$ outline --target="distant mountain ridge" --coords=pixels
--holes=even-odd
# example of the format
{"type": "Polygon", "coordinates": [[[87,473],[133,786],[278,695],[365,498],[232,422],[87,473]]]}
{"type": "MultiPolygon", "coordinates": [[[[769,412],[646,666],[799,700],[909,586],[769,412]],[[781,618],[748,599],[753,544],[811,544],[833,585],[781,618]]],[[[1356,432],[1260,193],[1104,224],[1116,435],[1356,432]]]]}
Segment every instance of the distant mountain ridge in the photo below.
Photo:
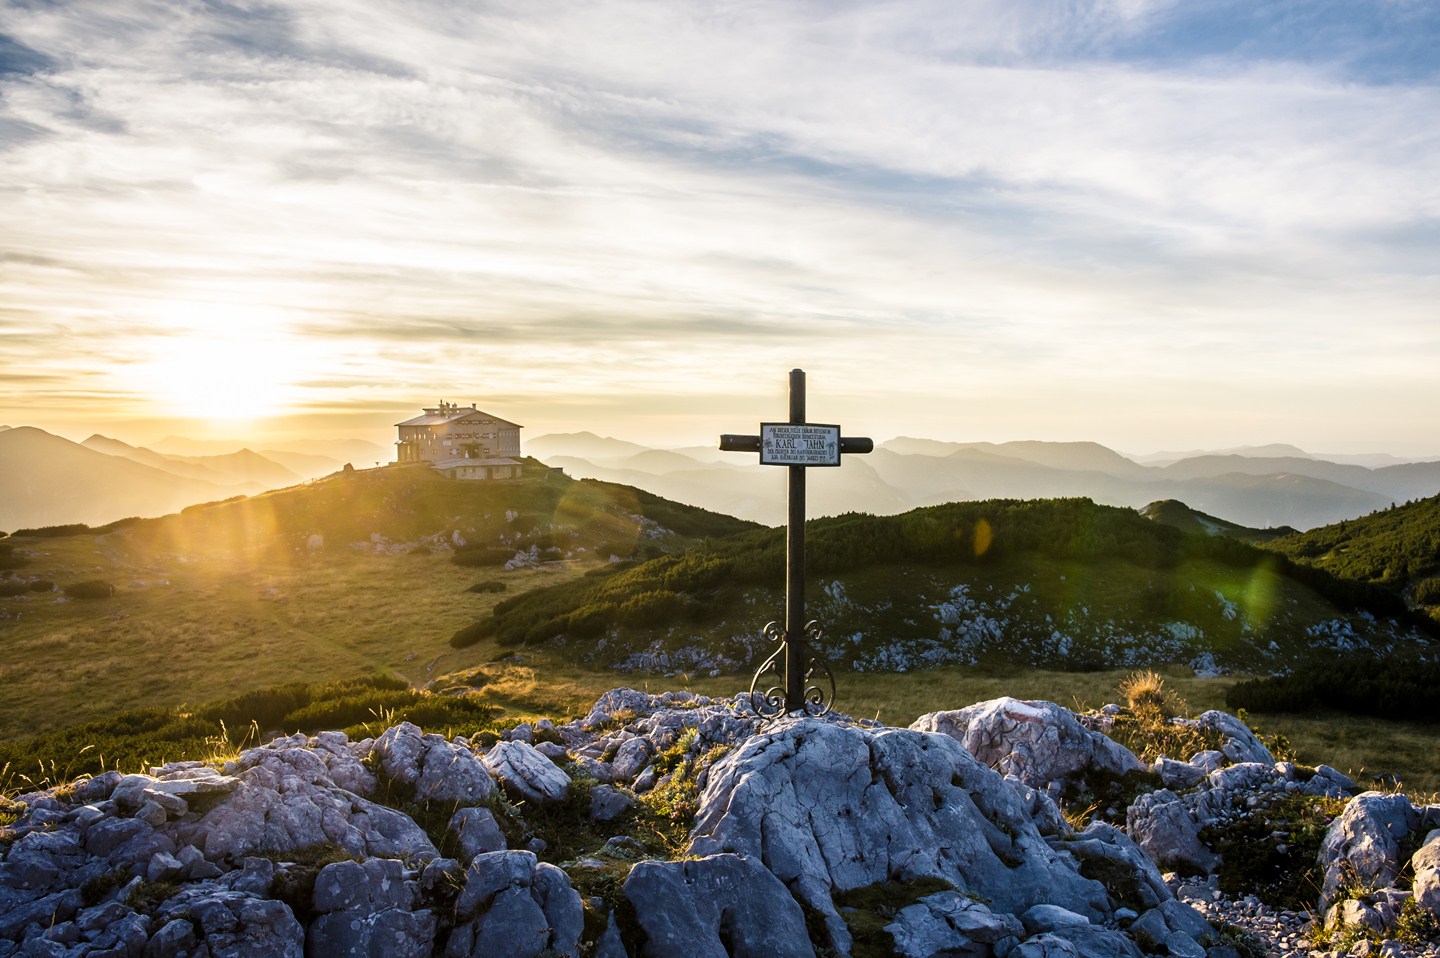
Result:
{"type": "Polygon", "coordinates": [[[130,515],[158,515],[179,510],[188,504],[229,495],[223,486],[211,482],[180,476],[137,461],[93,450],[33,427],[18,427],[0,432],[0,529],[12,530],[18,527],[76,523],[100,524],[130,515]]]}
{"type": "MultiPolygon", "coordinates": [[[[1095,442],[960,443],[899,436],[879,444],[873,454],[847,457],[839,469],[825,470],[807,485],[810,517],[857,511],[885,515],[943,502],[997,498],[1089,498],[1098,503],[1136,508],[1161,500],[1179,500],[1201,512],[1252,529],[1291,527],[1305,529],[1359,516],[1440,491],[1440,461],[1393,463],[1375,468],[1314,457],[1291,445],[1258,446],[1259,455],[1204,453],[1161,465],[1139,463],[1095,442]]],[[[630,484],[670,498],[772,525],[784,522],[784,469],[757,469],[756,456],[705,450],[658,450],[589,433],[546,435],[527,442],[528,452],[575,475],[630,484]]]]}
{"type": "MultiPolygon", "coordinates": [[[[887,515],[945,502],[1005,498],[1088,498],[1100,504],[1137,508],[1162,500],[1180,501],[1199,512],[1250,529],[1308,529],[1377,512],[1395,504],[1440,493],[1440,461],[1399,461],[1394,457],[1367,457],[1384,465],[1333,461],[1284,443],[1186,455],[1174,461],[1138,461],[1096,442],[954,442],[902,436],[880,443],[872,454],[847,456],[839,469],[821,470],[807,486],[810,517],[859,512],[887,515]]],[[[390,450],[366,440],[296,440],[253,450],[238,440],[192,440],[172,435],[146,448],[96,434],[79,444],[50,437],[106,458],[73,462],[85,475],[13,454],[23,443],[17,436],[44,432],[33,427],[0,428],[1,491],[12,491],[0,507],[0,529],[41,524],[102,523],[133,514],[157,515],[200,501],[254,493],[329,474],[350,463],[361,468],[391,460],[390,450]],[[119,459],[153,472],[120,472],[110,484],[96,481],[119,459]],[[113,486],[115,503],[105,502],[113,486]]],[[[525,452],[577,477],[617,482],[713,511],[771,525],[785,522],[785,469],[757,468],[756,456],[721,452],[715,446],[662,449],[584,431],[543,435],[524,442],[525,452]]]]}
{"type": "Polygon", "coordinates": [[[343,464],[313,456],[304,475],[247,448],[223,455],[193,457],[169,456],[96,434],[79,444],[31,426],[0,429],[0,530],[80,523],[98,525],[131,516],[157,516],[175,512],[195,503],[263,492],[337,470],[343,464]]]}

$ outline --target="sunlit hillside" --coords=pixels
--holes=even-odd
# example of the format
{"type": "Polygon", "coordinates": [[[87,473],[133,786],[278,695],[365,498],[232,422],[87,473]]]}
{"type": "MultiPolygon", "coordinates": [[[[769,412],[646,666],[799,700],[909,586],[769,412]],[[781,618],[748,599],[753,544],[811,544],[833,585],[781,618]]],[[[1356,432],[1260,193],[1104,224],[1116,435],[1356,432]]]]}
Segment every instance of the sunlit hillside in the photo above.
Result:
{"type": "Polygon", "coordinates": [[[1337,576],[1390,588],[1440,622],[1440,496],[1432,496],[1351,520],[1279,538],[1267,543],[1265,547],[1337,576]]]}
{"type": "Polygon", "coordinates": [[[660,555],[754,526],[621,487],[568,479],[540,467],[532,478],[506,483],[455,482],[440,478],[424,467],[345,472],[326,480],[259,496],[199,506],[163,518],[122,522],[95,530],[57,529],[5,541],[9,570],[0,569],[0,644],[7,695],[0,705],[0,736],[63,725],[141,703],[163,705],[205,699],[278,682],[393,671],[418,684],[471,661],[448,646],[449,635],[504,597],[544,582],[564,581],[620,557],[660,555]],[[114,587],[101,598],[75,598],[64,591],[86,581],[114,587]],[[504,591],[466,591],[482,582],[504,591]]]}

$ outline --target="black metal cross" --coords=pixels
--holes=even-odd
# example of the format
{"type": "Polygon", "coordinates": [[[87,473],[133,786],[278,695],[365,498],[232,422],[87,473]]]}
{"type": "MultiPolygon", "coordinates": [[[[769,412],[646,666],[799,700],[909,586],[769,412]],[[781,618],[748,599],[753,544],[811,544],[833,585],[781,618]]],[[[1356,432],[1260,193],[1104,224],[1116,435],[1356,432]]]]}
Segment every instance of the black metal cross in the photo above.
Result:
{"type": "Polygon", "coordinates": [[[789,393],[790,414],[788,423],[761,423],[760,435],[721,435],[719,447],[721,451],[758,452],[761,464],[788,467],[788,506],[786,552],[786,611],[783,632],[774,621],[765,626],[765,636],[779,641],[779,646],[755,674],[751,689],[752,705],[763,714],[800,711],[815,706],[820,714],[828,711],[835,695],[834,680],[827,662],[810,647],[821,635],[817,621],[805,621],[804,570],[804,539],[806,468],[813,467],[839,467],[841,454],[865,454],[874,449],[870,438],[840,436],[840,426],[806,423],[805,373],[797,368],[790,372],[789,393]],[[779,670],[783,659],[783,702],[778,688],[770,688],[757,703],[756,689],[765,673],[779,670]],[[817,669],[824,672],[830,683],[830,698],[809,683],[817,669]]]}

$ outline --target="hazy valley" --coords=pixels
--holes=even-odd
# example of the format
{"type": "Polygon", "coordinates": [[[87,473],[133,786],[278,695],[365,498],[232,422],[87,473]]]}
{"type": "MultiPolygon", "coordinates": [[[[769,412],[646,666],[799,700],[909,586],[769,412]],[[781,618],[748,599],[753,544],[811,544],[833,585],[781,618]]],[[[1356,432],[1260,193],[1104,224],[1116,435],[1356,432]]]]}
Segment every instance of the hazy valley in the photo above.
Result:
{"type": "MultiPolygon", "coordinates": [[[[1440,461],[1405,461],[1384,455],[1323,457],[1283,444],[1217,452],[1162,453],[1137,461],[1093,442],[960,443],[902,437],[883,442],[869,455],[847,457],[842,469],[828,470],[809,485],[809,516],[857,512],[891,516],[920,506],[996,498],[1088,498],[1099,504],[1138,508],[1160,500],[1178,500],[1199,511],[1252,529],[1307,529],[1363,515],[1440,491],[1440,461]]],[[[0,530],[72,523],[100,524],[131,516],[159,516],[192,504],[265,491],[327,475],[349,464],[360,470],[394,458],[392,451],[362,440],[298,441],[253,451],[240,442],[196,441],[173,437],[143,448],[95,434],[79,444],[31,427],[0,429],[0,530]]],[[[784,523],[784,470],[755,468],[754,457],[702,447],[659,449],[587,433],[544,435],[524,441],[526,453],[572,475],[634,486],[673,500],[768,525],[784,523]]]]}

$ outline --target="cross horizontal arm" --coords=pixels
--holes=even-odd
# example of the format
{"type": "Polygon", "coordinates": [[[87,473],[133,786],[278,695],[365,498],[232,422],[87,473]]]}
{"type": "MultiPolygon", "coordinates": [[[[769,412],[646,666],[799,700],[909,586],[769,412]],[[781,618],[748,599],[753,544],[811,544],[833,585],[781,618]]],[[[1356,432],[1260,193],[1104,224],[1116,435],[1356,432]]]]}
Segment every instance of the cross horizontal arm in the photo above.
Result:
{"type": "Polygon", "coordinates": [[[719,448],[722,451],[747,452],[759,452],[761,448],[761,437],[757,435],[721,434],[719,448]]]}
{"type": "MultiPolygon", "coordinates": [[[[755,435],[721,434],[718,448],[722,451],[743,452],[761,452],[761,436],[755,435]]],[[[866,437],[842,437],[840,439],[839,451],[843,454],[864,454],[872,452],[874,448],[873,440],[866,437]]]]}

